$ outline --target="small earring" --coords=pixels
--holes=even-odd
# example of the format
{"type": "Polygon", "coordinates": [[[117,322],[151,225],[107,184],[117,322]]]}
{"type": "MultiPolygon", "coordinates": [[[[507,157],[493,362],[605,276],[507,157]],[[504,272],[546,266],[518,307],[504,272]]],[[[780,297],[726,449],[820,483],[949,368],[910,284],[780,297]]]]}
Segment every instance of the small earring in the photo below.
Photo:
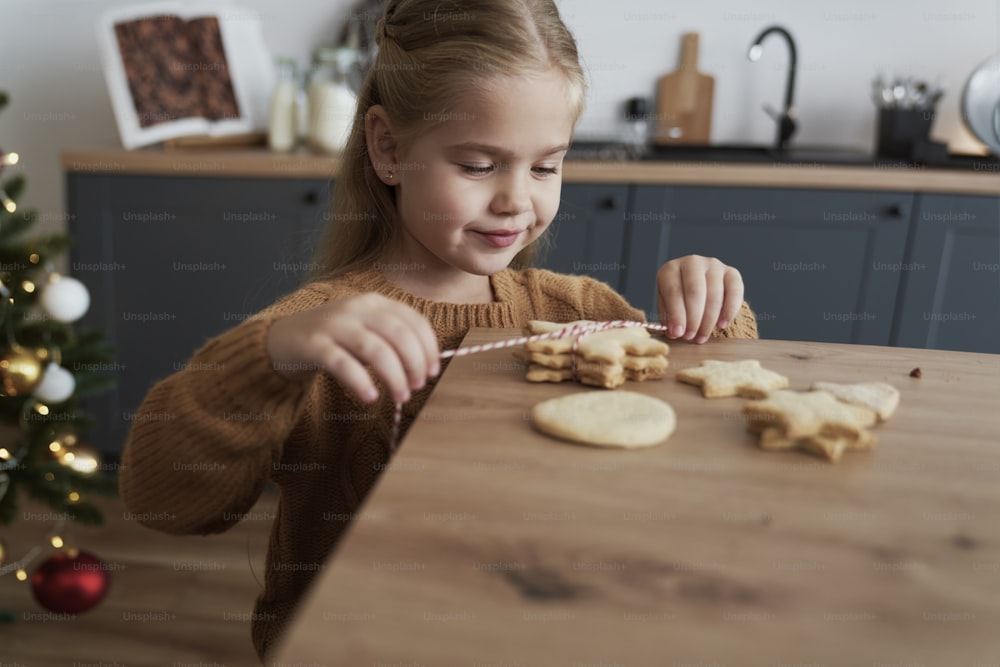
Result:
{"type": "Polygon", "coordinates": [[[391,170],[387,170],[386,175],[387,178],[391,180],[392,179],[394,178],[394,172],[391,170]]]}

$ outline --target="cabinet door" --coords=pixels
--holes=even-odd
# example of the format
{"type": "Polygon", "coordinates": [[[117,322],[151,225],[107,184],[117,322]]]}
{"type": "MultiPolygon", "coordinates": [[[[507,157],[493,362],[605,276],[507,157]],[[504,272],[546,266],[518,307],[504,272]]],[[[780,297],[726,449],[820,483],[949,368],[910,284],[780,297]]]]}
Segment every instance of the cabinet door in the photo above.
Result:
{"type": "Polygon", "coordinates": [[[93,304],[82,325],[103,329],[116,349],[117,388],[87,403],[100,422],[99,433],[93,435],[95,445],[106,451],[120,452],[138,404],[155,381],[181,368],[192,353],[209,338],[233,326],[297,287],[305,274],[328,209],[330,182],[317,180],[202,178],[69,174],[68,179],[68,207],[75,244],[71,252],[72,273],[90,288],[93,304]]]}
{"type": "Polygon", "coordinates": [[[549,230],[549,246],[537,262],[539,266],[561,273],[587,275],[607,283],[616,290],[620,290],[622,275],[625,269],[624,254],[625,246],[624,239],[625,227],[623,218],[628,206],[629,185],[574,184],[563,186],[560,209],[549,230]]]}
{"type": "Polygon", "coordinates": [[[901,288],[900,310],[897,326],[893,332],[893,343],[900,346],[982,352],[1000,353],[1000,198],[980,196],[919,195],[917,202],[911,242],[901,288]]]}
{"type": "Polygon", "coordinates": [[[757,314],[760,333],[763,338],[888,345],[913,196],[908,193],[746,188],[638,186],[634,210],[629,216],[631,246],[624,294],[638,307],[656,311],[655,271],[667,260],[690,254],[714,256],[740,270],[745,284],[745,298],[757,314]]]}

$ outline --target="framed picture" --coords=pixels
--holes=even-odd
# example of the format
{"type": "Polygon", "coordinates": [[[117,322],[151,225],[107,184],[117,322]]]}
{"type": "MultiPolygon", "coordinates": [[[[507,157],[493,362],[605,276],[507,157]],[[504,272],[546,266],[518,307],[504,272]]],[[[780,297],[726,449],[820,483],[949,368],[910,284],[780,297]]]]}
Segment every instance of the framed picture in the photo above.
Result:
{"type": "Polygon", "coordinates": [[[181,137],[198,136],[220,137],[266,130],[269,96],[275,80],[273,61],[264,42],[260,19],[254,12],[231,5],[184,5],[176,3],[158,3],[116,8],[108,11],[99,19],[98,40],[101,60],[122,143],[128,149],[181,137]]]}

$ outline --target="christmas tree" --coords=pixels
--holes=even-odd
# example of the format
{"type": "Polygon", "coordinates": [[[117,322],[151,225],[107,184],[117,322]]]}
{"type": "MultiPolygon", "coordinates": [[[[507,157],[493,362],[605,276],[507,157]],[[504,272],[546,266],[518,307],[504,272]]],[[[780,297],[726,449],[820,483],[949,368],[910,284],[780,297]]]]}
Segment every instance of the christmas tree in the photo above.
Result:
{"type": "MultiPolygon", "coordinates": [[[[103,473],[97,452],[81,439],[95,421],[79,407],[79,398],[107,389],[115,380],[108,372],[112,351],[100,332],[76,330],[70,325],[86,312],[90,299],[85,286],[75,279],[56,274],[51,261],[66,251],[72,241],[66,234],[28,235],[38,216],[18,208],[17,201],[26,186],[23,176],[15,175],[0,181],[0,575],[14,573],[18,580],[27,580],[27,566],[47,548],[67,548],[61,532],[65,520],[100,524],[101,513],[88,499],[92,494],[114,495],[117,484],[116,476],[103,473]],[[2,527],[13,523],[18,517],[18,499],[24,495],[44,502],[59,519],[55,521],[46,545],[16,545],[5,543],[2,527]]],[[[18,154],[0,151],[0,172],[18,163],[18,154]]],[[[39,574],[55,557],[51,557],[37,569],[31,585],[41,604],[48,606],[38,592],[39,574]]],[[[74,548],[55,554],[65,560],[80,556],[74,548]]],[[[0,90],[0,111],[7,105],[7,95],[0,90]]]]}

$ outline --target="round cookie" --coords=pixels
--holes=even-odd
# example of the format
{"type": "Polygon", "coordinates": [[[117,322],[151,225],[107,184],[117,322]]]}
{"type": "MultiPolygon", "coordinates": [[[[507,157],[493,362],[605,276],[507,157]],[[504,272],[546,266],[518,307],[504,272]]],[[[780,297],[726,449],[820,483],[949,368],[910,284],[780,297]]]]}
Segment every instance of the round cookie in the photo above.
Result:
{"type": "Polygon", "coordinates": [[[532,410],[532,423],[537,430],[548,435],[586,445],[606,447],[639,448],[660,444],[672,434],[676,426],[676,415],[671,406],[663,401],[640,393],[627,391],[588,391],[548,400],[537,404],[532,410]]]}

